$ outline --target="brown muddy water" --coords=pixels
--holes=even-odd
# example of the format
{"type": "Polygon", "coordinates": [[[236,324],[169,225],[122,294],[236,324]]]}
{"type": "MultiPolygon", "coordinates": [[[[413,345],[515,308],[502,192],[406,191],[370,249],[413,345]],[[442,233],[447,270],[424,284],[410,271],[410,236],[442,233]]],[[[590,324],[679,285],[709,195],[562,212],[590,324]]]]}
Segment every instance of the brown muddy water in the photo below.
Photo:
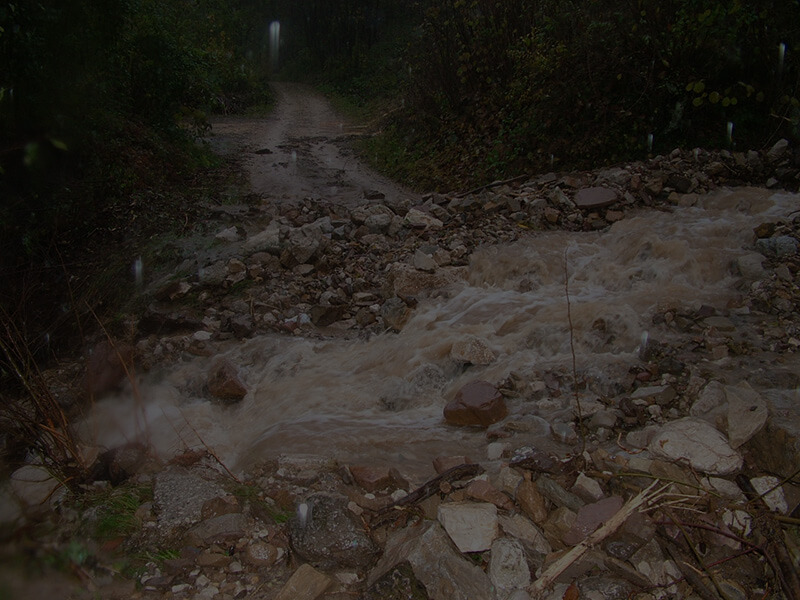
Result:
{"type": "MultiPolygon", "coordinates": [[[[605,231],[593,233],[538,233],[510,245],[483,247],[472,254],[466,280],[421,301],[402,332],[377,335],[368,340],[314,339],[266,335],[233,344],[223,353],[239,366],[250,391],[240,404],[226,408],[204,396],[203,388],[212,359],[194,358],[142,376],[137,399],[130,391],[99,402],[81,428],[107,447],[144,436],[167,458],[186,447],[211,447],[228,466],[238,471],[282,454],[313,454],[358,463],[391,463],[408,472],[427,472],[433,455],[466,454],[477,460],[486,458],[486,431],[445,425],[441,409],[462,385],[477,378],[497,383],[514,374],[529,384],[540,381],[547,370],[570,375],[572,367],[564,274],[568,273],[577,370],[596,383],[581,394],[586,398],[613,397],[615,385],[637,361],[637,348],[652,326],[653,312],[669,308],[691,310],[705,304],[734,310],[749,285],[735,266],[740,258],[753,253],[753,226],[787,216],[798,206],[799,196],[756,189],[723,190],[700,198],[696,205],[669,212],[647,211],[632,213],[605,231]],[[498,358],[493,364],[464,369],[449,358],[451,344],[472,335],[485,340],[498,358]]],[[[518,398],[508,399],[511,418],[525,420],[527,431],[514,435],[514,446],[529,444],[559,450],[549,424],[572,420],[573,394],[568,390],[559,396],[535,393],[530,385],[518,398]]]]}

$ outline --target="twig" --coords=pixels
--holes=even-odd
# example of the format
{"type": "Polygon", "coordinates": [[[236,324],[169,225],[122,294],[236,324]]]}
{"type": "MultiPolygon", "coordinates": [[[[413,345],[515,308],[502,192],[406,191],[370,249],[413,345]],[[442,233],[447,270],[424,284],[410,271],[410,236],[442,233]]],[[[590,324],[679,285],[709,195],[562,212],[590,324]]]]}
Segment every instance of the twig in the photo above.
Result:
{"type": "Polygon", "coordinates": [[[208,454],[213,457],[216,461],[234,481],[240,484],[244,483],[239,478],[235,476],[208,444],[204,440],[188,420],[183,412],[181,410],[181,416],[183,417],[186,424],[192,431],[204,447],[208,454]]]}
{"type": "MultiPolygon", "coordinates": [[[[689,564],[688,558],[675,541],[671,539],[662,532],[660,535],[663,548],[676,565],[683,575],[683,579],[688,582],[699,596],[704,600],[719,600],[719,596],[712,590],[708,588],[696,569],[689,564]]],[[[669,585],[675,585],[679,581],[674,581],[669,585]]]]}
{"type": "Polygon", "coordinates": [[[576,414],[578,421],[581,440],[581,454],[585,453],[586,445],[586,433],[579,396],[576,357],[574,342],[574,329],[571,314],[571,304],[569,292],[569,278],[567,250],[565,247],[564,254],[565,294],[567,309],[567,315],[569,327],[569,335],[572,364],[573,387],[576,410],[576,414]]]}
{"type": "Polygon", "coordinates": [[[743,538],[732,533],[727,532],[711,525],[679,521],[674,520],[671,516],[671,521],[656,521],[655,525],[674,525],[680,527],[686,527],[702,529],[733,540],[753,550],[763,551],[763,548],[743,538]]]}
{"type": "Polygon", "coordinates": [[[477,193],[477,192],[522,180],[528,178],[529,174],[523,174],[501,181],[497,181],[481,186],[472,189],[455,195],[454,198],[462,198],[471,194],[477,193]]]}
{"type": "Polygon", "coordinates": [[[440,486],[444,483],[448,483],[476,475],[483,472],[483,468],[477,464],[463,464],[451,468],[438,475],[396,502],[379,510],[371,524],[373,528],[379,526],[390,514],[393,510],[404,510],[407,506],[417,504],[440,491],[440,486]]]}
{"type": "MultiPolygon", "coordinates": [[[[668,516],[670,520],[680,531],[695,560],[700,566],[703,572],[711,581],[720,597],[726,600],[732,600],[730,596],[721,585],[718,578],[705,564],[702,557],[697,549],[695,545],[680,521],[678,521],[669,509],[664,509],[664,513],[668,516]]],[[[689,571],[682,571],[686,574],[689,571]]]]}
{"type": "Polygon", "coordinates": [[[660,482],[656,480],[634,497],[629,500],[620,510],[584,540],[575,546],[551,564],[527,590],[533,600],[537,600],[543,597],[546,591],[564,571],[577,561],[591,548],[595,546],[614,533],[625,523],[630,516],[637,512],[654,508],[653,504],[661,498],[667,486],[655,489],[660,482]]]}
{"type": "Polygon", "coordinates": [[[770,561],[788,600],[800,600],[800,579],[785,544],[782,531],[775,521],[763,500],[745,475],[739,474],[735,479],[737,484],[749,500],[754,501],[761,510],[761,518],[752,520],[754,529],[761,529],[761,533],[767,538],[767,544],[764,554],[770,561]]]}

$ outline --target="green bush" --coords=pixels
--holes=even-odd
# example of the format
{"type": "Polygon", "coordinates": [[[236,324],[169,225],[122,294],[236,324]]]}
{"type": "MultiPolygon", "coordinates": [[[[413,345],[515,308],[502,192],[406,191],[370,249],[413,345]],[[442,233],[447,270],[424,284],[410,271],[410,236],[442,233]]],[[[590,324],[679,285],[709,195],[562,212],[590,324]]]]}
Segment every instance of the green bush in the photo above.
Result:
{"type": "Polygon", "coordinates": [[[427,0],[425,14],[407,54],[411,76],[404,118],[394,129],[414,133],[394,143],[431,149],[425,161],[428,170],[436,165],[465,179],[483,181],[528,170],[590,166],[640,157],[646,153],[648,135],[653,134],[656,151],[686,146],[758,148],[781,136],[800,140],[798,100],[800,83],[800,68],[795,54],[800,47],[800,3],[767,1],[718,3],[708,0],[554,1],[427,0]],[[733,140],[727,138],[727,122],[735,124],[733,140]],[[779,47],[783,48],[783,63],[778,62],[779,47]]]}

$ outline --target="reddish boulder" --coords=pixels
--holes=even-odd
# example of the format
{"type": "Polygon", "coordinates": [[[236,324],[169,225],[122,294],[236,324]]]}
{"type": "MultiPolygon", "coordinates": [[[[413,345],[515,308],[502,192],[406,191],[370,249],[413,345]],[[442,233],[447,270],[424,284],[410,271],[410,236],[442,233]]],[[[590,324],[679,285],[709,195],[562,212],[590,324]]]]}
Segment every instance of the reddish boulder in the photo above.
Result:
{"type": "Polygon", "coordinates": [[[486,381],[473,381],[460,389],[453,400],[444,407],[444,416],[447,422],[456,425],[474,425],[486,427],[503,419],[507,414],[507,408],[502,395],[496,386],[486,381]]]}
{"type": "Polygon", "coordinates": [[[210,393],[215,397],[226,402],[231,403],[243,399],[247,392],[247,388],[241,380],[239,376],[237,368],[229,361],[225,359],[215,364],[210,373],[208,381],[208,388],[210,393]]]}

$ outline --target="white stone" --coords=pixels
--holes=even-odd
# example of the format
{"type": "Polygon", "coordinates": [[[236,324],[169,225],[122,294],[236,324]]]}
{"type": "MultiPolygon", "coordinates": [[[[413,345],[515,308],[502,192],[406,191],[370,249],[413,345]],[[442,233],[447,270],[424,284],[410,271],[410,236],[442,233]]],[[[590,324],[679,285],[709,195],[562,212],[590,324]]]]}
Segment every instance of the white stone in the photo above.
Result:
{"type": "Polygon", "coordinates": [[[250,237],[245,241],[244,246],[245,252],[252,253],[263,251],[269,252],[273,254],[279,254],[281,247],[281,236],[280,227],[277,221],[273,221],[265,230],[250,237]]]}
{"type": "Polygon", "coordinates": [[[219,594],[219,589],[215,586],[212,585],[204,589],[193,597],[197,600],[211,600],[219,594]]]}
{"type": "MultiPolygon", "coordinates": [[[[635,553],[629,560],[640,573],[649,579],[654,586],[667,586],[672,582],[680,579],[682,575],[676,564],[670,560],[666,560],[656,541],[652,539],[635,553]]],[[[658,591],[657,598],[676,598],[677,589],[676,585],[671,585],[658,591]]]]}
{"type": "Polygon", "coordinates": [[[294,572],[277,596],[275,600],[314,600],[319,597],[330,587],[333,582],[328,576],[318,571],[308,564],[303,564],[294,572]]]}
{"type": "Polygon", "coordinates": [[[726,395],[724,386],[717,381],[711,381],[701,390],[696,401],[695,401],[690,409],[690,415],[707,419],[713,421],[713,415],[723,407],[726,401],[726,395]]]}
{"type": "Polygon", "coordinates": [[[515,496],[517,488],[524,478],[513,468],[506,466],[502,466],[498,475],[496,487],[502,491],[514,496],[515,496]]]}
{"type": "Polygon", "coordinates": [[[694,417],[686,417],[664,425],[661,431],[654,436],[648,447],[651,454],[657,457],[676,462],[688,462],[695,470],[714,475],[728,475],[737,471],[742,467],[742,456],[731,448],[724,436],[707,422],[694,417]]]}
{"type": "Polygon", "coordinates": [[[790,145],[789,141],[783,138],[776,142],[767,152],[767,156],[768,160],[772,161],[776,161],[781,159],[785,155],[788,150],[790,145]]]}
{"type": "Polygon", "coordinates": [[[575,494],[587,502],[592,502],[600,500],[604,497],[604,493],[600,485],[596,480],[586,476],[584,473],[580,473],[570,491],[575,494]]]}
{"type": "Polygon", "coordinates": [[[722,514],[722,520],[724,524],[737,533],[744,537],[748,537],[751,531],[752,517],[750,514],[745,511],[739,510],[733,510],[725,509],[722,514]]]}
{"type": "Polygon", "coordinates": [[[10,477],[11,488],[13,492],[22,504],[29,506],[37,506],[42,504],[52,497],[53,493],[60,485],[59,481],[52,477],[49,471],[42,466],[32,465],[25,465],[12,473],[10,477]]]}
{"type": "Polygon", "coordinates": [[[725,391],[728,403],[727,419],[728,437],[731,447],[735,449],[740,447],[762,429],[768,419],[768,409],[765,401],[746,381],[736,386],[725,386],[725,391]]]}
{"type": "Polygon", "coordinates": [[[761,496],[764,502],[770,510],[784,514],[788,514],[789,508],[784,492],[780,485],[780,480],[773,476],[763,476],[750,479],[751,484],[761,496]]]}
{"type": "Polygon", "coordinates": [[[498,460],[502,457],[504,452],[508,449],[508,444],[503,442],[493,442],[487,445],[487,459],[491,461],[498,460]]]}
{"type": "Polygon", "coordinates": [[[239,238],[239,234],[235,225],[231,227],[224,229],[216,234],[215,238],[222,241],[233,242],[237,241],[239,238]]]}
{"type": "Polygon", "coordinates": [[[509,516],[501,516],[499,519],[500,526],[505,533],[518,539],[532,552],[545,555],[550,553],[553,550],[541,531],[529,518],[519,513],[509,516]]]}
{"type": "Polygon", "coordinates": [[[489,549],[498,532],[498,526],[497,507],[490,503],[452,502],[441,504],[438,509],[438,520],[444,528],[447,533],[462,553],[484,551],[489,549]]]}
{"type": "Polygon", "coordinates": [[[420,228],[441,229],[443,225],[442,221],[424,212],[414,208],[411,208],[405,216],[403,221],[404,225],[414,228],[420,228]]]}
{"type": "Polygon", "coordinates": [[[745,279],[756,281],[762,279],[766,274],[766,270],[763,266],[766,257],[759,253],[749,253],[738,258],[736,262],[739,272],[745,279]]]}
{"type": "Polygon", "coordinates": [[[489,579],[482,569],[456,552],[446,533],[438,523],[429,521],[419,525],[399,530],[388,539],[383,556],[367,578],[367,587],[373,585],[376,581],[400,562],[407,561],[412,567],[415,576],[425,586],[430,600],[494,600],[489,579]]]}
{"type": "Polygon", "coordinates": [[[417,250],[413,258],[413,265],[417,270],[432,273],[436,270],[437,264],[433,258],[420,250],[417,250]]]}
{"type": "Polygon", "coordinates": [[[659,405],[664,405],[669,403],[676,395],[676,391],[672,386],[666,385],[660,386],[651,386],[639,388],[632,393],[630,397],[633,401],[640,399],[646,400],[650,402],[654,402],[659,405]]]}
{"type": "Polygon", "coordinates": [[[745,496],[738,486],[733,482],[725,479],[714,477],[702,478],[701,483],[704,488],[714,492],[726,498],[739,501],[745,500],[745,496]]]}
{"type": "Polygon", "coordinates": [[[512,538],[498,538],[491,544],[491,556],[488,571],[492,583],[496,588],[498,597],[502,598],[514,590],[525,587],[530,584],[531,578],[524,550],[520,542],[512,538]]]}

